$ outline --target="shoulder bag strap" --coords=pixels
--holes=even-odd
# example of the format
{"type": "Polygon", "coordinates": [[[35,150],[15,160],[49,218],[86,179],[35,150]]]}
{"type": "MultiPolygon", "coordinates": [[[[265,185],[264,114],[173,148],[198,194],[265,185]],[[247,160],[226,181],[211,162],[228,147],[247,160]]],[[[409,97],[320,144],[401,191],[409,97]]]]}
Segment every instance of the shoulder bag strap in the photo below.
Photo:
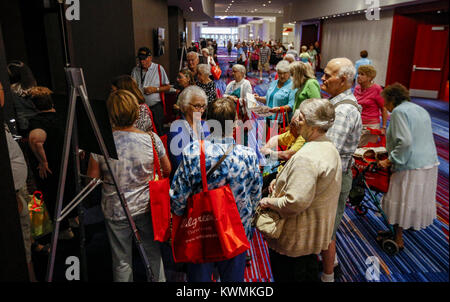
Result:
{"type": "Polygon", "coordinates": [[[335,104],[334,103],[334,108],[337,108],[339,105],[344,104],[348,104],[353,105],[361,114],[361,110],[355,102],[347,99],[348,100],[344,100],[339,102],[335,104]]]}
{"type": "Polygon", "coordinates": [[[152,132],[150,130],[149,135],[151,136],[152,144],[154,159],[153,179],[154,180],[155,180],[156,172],[158,175],[159,180],[163,179],[162,178],[162,173],[160,161],[158,154],[156,150],[156,145],[154,136],[152,132]]]}
{"type": "Polygon", "coordinates": [[[225,153],[219,160],[207,173],[206,177],[208,178],[213,172],[219,168],[219,167],[230,153],[231,153],[234,148],[235,145],[233,143],[227,150],[225,153]]]}
{"type": "MultiPolygon", "coordinates": [[[[163,107],[164,115],[166,115],[165,97],[165,96],[164,92],[160,92],[160,97],[163,104],[163,107]]],[[[160,84],[160,88],[162,85],[162,79],[161,70],[161,66],[162,65],[158,64],[158,72],[160,84]]]]}
{"type": "Polygon", "coordinates": [[[149,113],[152,124],[153,132],[157,134],[158,134],[156,128],[153,118],[153,115],[151,110],[147,104],[144,105],[146,106],[149,113]]]}

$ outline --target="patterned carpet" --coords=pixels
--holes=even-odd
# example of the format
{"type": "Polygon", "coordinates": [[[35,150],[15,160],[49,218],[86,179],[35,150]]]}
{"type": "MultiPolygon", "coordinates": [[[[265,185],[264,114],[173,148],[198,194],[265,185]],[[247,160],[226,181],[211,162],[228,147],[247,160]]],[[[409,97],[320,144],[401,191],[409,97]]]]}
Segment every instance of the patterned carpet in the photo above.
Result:
{"type": "MultiPolygon", "coordinates": [[[[357,215],[353,208],[347,206],[343,219],[337,234],[337,251],[341,272],[336,282],[366,282],[367,258],[373,256],[377,257],[380,263],[380,282],[449,282],[449,185],[448,181],[449,171],[449,129],[448,120],[449,106],[447,102],[423,99],[413,99],[414,102],[424,107],[431,115],[435,141],[440,161],[436,199],[438,217],[432,225],[423,231],[404,231],[405,249],[394,256],[387,255],[378,244],[375,239],[377,231],[388,228],[382,218],[371,210],[364,216],[357,215]]],[[[261,235],[256,232],[251,248],[252,262],[246,271],[246,282],[258,282],[273,281],[268,256],[267,245],[261,235]]],[[[219,49],[219,63],[223,71],[221,80],[215,82],[223,94],[227,83],[232,80],[227,76],[229,64],[236,56],[235,51],[230,58],[225,53],[225,49],[219,49]]],[[[252,84],[255,93],[264,96],[269,84],[268,74],[263,75],[263,83],[257,83],[259,74],[249,72],[247,78],[252,84]]]]}

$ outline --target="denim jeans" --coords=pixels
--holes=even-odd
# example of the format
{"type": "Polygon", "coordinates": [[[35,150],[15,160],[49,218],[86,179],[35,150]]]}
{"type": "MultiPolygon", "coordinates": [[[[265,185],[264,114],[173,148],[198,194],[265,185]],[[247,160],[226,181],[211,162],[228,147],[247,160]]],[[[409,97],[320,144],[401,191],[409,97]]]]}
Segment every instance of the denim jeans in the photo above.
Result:
{"type": "Polygon", "coordinates": [[[246,251],[228,260],[218,262],[204,263],[199,264],[187,263],[187,282],[211,282],[211,277],[213,272],[216,267],[219,272],[221,282],[243,282],[244,278],[246,262],[246,251]]]}
{"type": "MultiPolygon", "coordinates": [[[[132,230],[127,220],[116,221],[106,220],[106,228],[111,248],[113,269],[113,280],[117,282],[133,282],[132,259],[132,251],[133,239],[132,230]]],[[[154,280],[160,282],[166,282],[160,247],[160,243],[153,240],[153,227],[150,212],[140,215],[134,216],[133,219],[141,237],[142,244],[149,261],[152,272],[154,276],[154,280]]]]}

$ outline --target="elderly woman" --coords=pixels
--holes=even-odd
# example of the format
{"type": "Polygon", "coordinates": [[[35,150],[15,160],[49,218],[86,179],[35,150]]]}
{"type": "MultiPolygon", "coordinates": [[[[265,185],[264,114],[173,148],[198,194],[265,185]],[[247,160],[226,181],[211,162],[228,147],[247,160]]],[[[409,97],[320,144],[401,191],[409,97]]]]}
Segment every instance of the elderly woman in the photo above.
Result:
{"type": "MultiPolygon", "coordinates": [[[[403,229],[409,229],[420,230],[430,225],[436,217],[436,194],[438,167],[439,163],[434,140],[430,116],[427,111],[420,106],[410,102],[409,92],[403,85],[396,83],[385,88],[381,94],[385,101],[385,106],[391,114],[390,122],[386,137],[386,148],[389,155],[388,159],[379,162],[380,166],[385,168],[390,166],[392,172],[388,192],[383,198],[382,205],[390,223],[394,225],[395,235],[395,240],[401,250],[404,246],[402,235],[403,229]]],[[[384,232],[380,232],[381,237],[384,232]]]]}
{"type": "Polygon", "coordinates": [[[311,64],[312,59],[310,55],[307,50],[308,50],[307,46],[305,45],[301,47],[301,52],[299,56],[301,62],[307,63],[311,64]]]}
{"type": "Polygon", "coordinates": [[[177,81],[177,95],[178,95],[187,87],[193,85],[195,85],[195,81],[194,76],[191,71],[187,68],[182,68],[184,69],[180,70],[177,76],[176,83],[177,81]]]}
{"type": "Polygon", "coordinates": [[[271,197],[262,199],[260,203],[262,208],[268,208],[279,214],[283,222],[280,235],[277,239],[268,239],[270,258],[273,275],[276,282],[309,281],[318,281],[319,271],[318,267],[317,254],[328,248],[332,235],[341,183],[341,163],[339,154],[332,142],[328,140],[325,134],[332,125],[334,120],[334,108],[327,99],[311,99],[303,102],[300,106],[300,113],[293,125],[300,134],[307,142],[286,164],[275,180],[271,184],[270,189],[271,197]]]}
{"type": "Polygon", "coordinates": [[[182,159],[182,152],[185,147],[194,140],[207,137],[209,134],[209,129],[207,124],[203,121],[201,121],[201,116],[207,108],[207,97],[205,91],[199,87],[195,86],[189,86],[182,91],[178,98],[177,104],[181,112],[181,119],[174,121],[171,125],[168,137],[169,154],[173,169],[174,172],[182,159]]]}
{"type": "Polygon", "coordinates": [[[238,117],[245,119],[251,117],[248,109],[248,105],[246,101],[247,97],[247,94],[252,94],[253,92],[251,84],[246,78],[245,80],[246,73],[246,69],[243,65],[235,64],[232,68],[232,72],[234,80],[229,83],[226,88],[224,95],[224,97],[232,99],[236,104],[239,100],[239,105],[242,110],[240,110],[246,117],[242,116],[238,117]]]}
{"type": "Polygon", "coordinates": [[[113,80],[112,85],[112,91],[115,91],[119,89],[123,89],[129,91],[135,96],[138,101],[139,105],[139,116],[135,123],[135,127],[144,132],[148,132],[153,130],[153,118],[152,113],[148,106],[145,102],[145,99],[136,82],[131,76],[127,75],[122,75],[113,80]]]}
{"type": "MultiPolygon", "coordinates": [[[[271,82],[265,97],[261,97],[256,94],[255,95],[256,100],[261,102],[265,104],[271,108],[270,112],[275,113],[279,112],[283,106],[284,112],[292,112],[293,106],[294,108],[296,90],[292,90],[292,83],[290,71],[290,65],[287,61],[283,60],[276,65],[276,69],[278,77],[278,80],[271,82]]],[[[282,121],[282,116],[278,116],[278,122],[281,123],[282,121]]],[[[275,119],[275,114],[268,118],[272,120],[275,119]]]]}
{"type": "Polygon", "coordinates": [[[206,64],[199,64],[197,67],[197,75],[198,79],[196,83],[196,85],[204,90],[207,96],[208,100],[208,105],[214,102],[217,98],[217,94],[215,82],[210,78],[211,72],[211,70],[210,65],[206,64]]]}
{"type": "Polygon", "coordinates": [[[358,68],[357,85],[354,90],[354,94],[358,102],[358,104],[362,106],[361,119],[362,117],[363,131],[360,141],[360,146],[364,146],[371,140],[371,136],[367,128],[380,129],[380,114],[382,117],[382,125],[381,130],[384,135],[385,133],[388,117],[387,109],[384,106],[384,101],[381,95],[382,88],[378,84],[374,83],[374,79],[376,76],[376,69],[371,65],[363,65],[358,68]]]}
{"type": "MultiPolygon", "coordinates": [[[[241,145],[237,145],[232,136],[232,129],[227,129],[227,121],[235,121],[236,116],[234,102],[226,98],[221,98],[212,104],[209,111],[210,117],[220,123],[221,131],[214,132],[214,140],[205,140],[205,164],[207,170],[211,169],[231,146],[235,145],[231,152],[208,179],[208,188],[212,190],[225,184],[229,185],[234,197],[241,220],[248,239],[252,239],[252,231],[251,222],[257,203],[261,197],[261,175],[257,156],[255,152],[249,148],[241,145]]],[[[202,180],[200,172],[199,141],[194,141],[183,150],[182,162],[175,173],[170,189],[172,212],[176,215],[182,215],[187,209],[189,196],[198,193],[202,190],[202,180]]],[[[210,282],[212,273],[215,267],[219,270],[221,282],[243,282],[246,262],[246,252],[227,260],[213,263],[187,264],[187,276],[188,282],[210,282]]]]}
{"type": "Polygon", "coordinates": [[[297,89],[295,96],[294,111],[299,108],[300,105],[304,100],[314,98],[321,98],[320,90],[320,86],[315,76],[312,68],[309,64],[301,62],[296,62],[290,65],[290,70],[293,82],[293,89],[297,89]]]}
{"type": "Polygon", "coordinates": [[[203,63],[206,64],[210,65],[210,67],[215,66],[216,64],[214,60],[212,55],[210,54],[210,50],[207,48],[203,48],[201,51],[204,59],[203,63]]]}
{"type": "MultiPolygon", "coordinates": [[[[154,162],[153,143],[161,164],[164,176],[168,176],[171,170],[169,161],[160,138],[154,133],[149,134],[134,127],[139,114],[139,103],[133,94],[125,90],[118,90],[111,93],[106,103],[113,129],[113,134],[119,160],[109,162],[115,174],[119,186],[127,203],[131,215],[137,227],[154,276],[157,281],[164,282],[165,277],[159,242],[154,241],[153,236],[152,218],[150,214],[149,193],[148,182],[153,179],[154,162]]],[[[132,230],[129,225],[115,188],[112,184],[113,182],[111,175],[102,156],[91,154],[88,170],[88,176],[95,178],[103,177],[102,202],[102,208],[105,219],[107,232],[112,252],[113,274],[114,281],[133,282],[132,259],[132,230]]]]}

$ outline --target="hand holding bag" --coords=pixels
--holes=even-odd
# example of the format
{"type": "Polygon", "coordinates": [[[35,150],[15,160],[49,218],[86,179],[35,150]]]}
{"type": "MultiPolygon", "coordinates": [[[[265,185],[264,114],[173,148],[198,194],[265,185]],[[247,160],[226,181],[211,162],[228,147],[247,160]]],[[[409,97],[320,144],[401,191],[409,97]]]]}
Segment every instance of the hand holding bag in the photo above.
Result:
{"type": "Polygon", "coordinates": [[[254,217],[253,224],[263,236],[267,239],[278,239],[280,236],[283,229],[284,224],[285,220],[281,218],[281,217],[276,211],[269,209],[263,209],[259,206],[258,206],[254,217]]]}
{"type": "Polygon", "coordinates": [[[149,181],[149,186],[150,204],[154,237],[155,241],[165,242],[169,240],[170,236],[170,197],[169,193],[170,187],[170,178],[162,178],[162,174],[160,162],[155,145],[154,133],[150,132],[154,157],[153,180],[149,181]],[[155,177],[157,173],[158,178],[155,177]]]}
{"type": "MultiPolygon", "coordinates": [[[[246,251],[250,246],[241,220],[239,215],[234,197],[229,185],[223,186],[213,190],[208,190],[205,160],[204,141],[200,140],[200,168],[202,179],[203,191],[197,194],[190,196],[188,200],[185,214],[181,216],[173,215],[172,249],[175,262],[197,263],[216,262],[230,259],[246,251]]],[[[215,166],[208,174],[209,175],[216,169],[231,151],[233,147],[232,145],[215,166]]]]}

